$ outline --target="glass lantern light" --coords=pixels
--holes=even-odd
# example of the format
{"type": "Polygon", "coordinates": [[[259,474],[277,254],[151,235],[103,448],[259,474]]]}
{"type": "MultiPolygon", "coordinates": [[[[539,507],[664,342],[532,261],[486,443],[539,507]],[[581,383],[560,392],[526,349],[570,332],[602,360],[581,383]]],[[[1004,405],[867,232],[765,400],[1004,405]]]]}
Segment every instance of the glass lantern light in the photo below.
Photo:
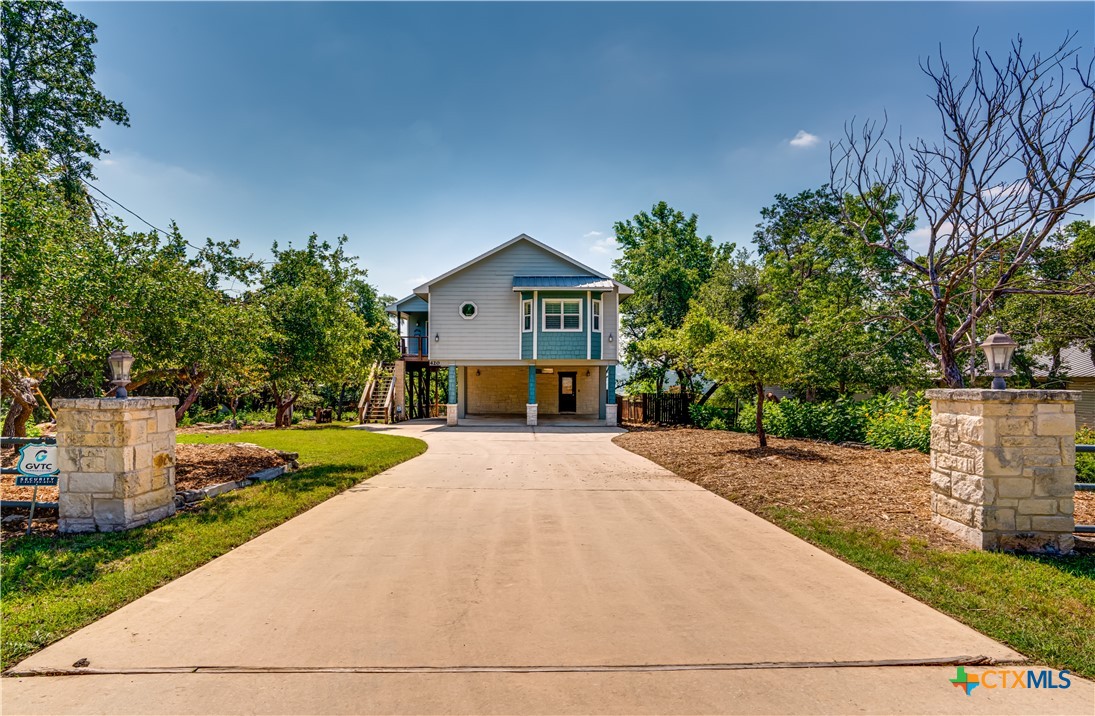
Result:
{"type": "Polygon", "coordinates": [[[115,350],[109,355],[108,360],[110,366],[112,377],[112,384],[116,385],[115,398],[123,399],[127,397],[126,386],[131,382],[130,373],[134,358],[132,354],[127,351],[119,350],[115,350]]]}
{"type": "Polygon", "coordinates": [[[992,389],[997,390],[1006,390],[1005,377],[1014,375],[1014,371],[1010,369],[1012,357],[1018,345],[1011,337],[1003,333],[999,330],[990,336],[980,345],[986,356],[987,373],[993,376],[992,389]]]}

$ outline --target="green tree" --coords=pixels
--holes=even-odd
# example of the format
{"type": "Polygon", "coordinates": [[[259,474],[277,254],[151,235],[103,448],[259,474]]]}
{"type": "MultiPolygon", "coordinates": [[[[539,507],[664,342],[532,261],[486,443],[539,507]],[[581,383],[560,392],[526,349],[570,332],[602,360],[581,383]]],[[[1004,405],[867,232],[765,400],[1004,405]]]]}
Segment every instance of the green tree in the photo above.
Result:
{"type": "Polygon", "coordinates": [[[313,234],[303,249],[273,247],[274,261],[266,271],[256,297],[263,307],[269,320],[270,330],[261,343],[264,374],[275,400],[277,427],[290,425],[290,411],[303,392],[317,383],[337,384],[348,378],[363,376],[370,353],[366,332],[370,327],[359,313],[364,273],[345,252],[346,236],[340,237],[334,246],[313,234]]]}
{"type": "Polygon", "coordinates": [[[133,391],[148,383],[185,388],[180,413],[192,402],[208,377],[236,366],[249,342],[257,340],[243,314],[244,306],[221,291],[218,283],[228,275],[247,281],[258,264],[235,256],[236,243],[208,243],[194,252],[173,225],[169,234],[130,232],[117,220],[108,218],[95,227],[88,221],[89,207],[68,202],[43,151],[3,160],[3,250],[0,259],[4,301],[2,316],[4,394],[19,410],[9,410],[8,432],[21,433],[35,404],[26,404],[26,381],[34,381],[46,395],[99,395],[105,383],[106,357],[113,348],[130,349],[135,355],[133,391]]]}
{"type": "Polygon", "coordinates": [[[793,196],[777,195],[774,204],[764,209],[754,237],[763,261],[760,302],[763,311],[786,327],[801,354],[808,357],[791,386],[810,399],[820,391],[835,391],[843,395],[853,389],[877,390],[923,381],[922,372],[916,370],[923,352],[914,334],[903,333],[888,314],[893,310],[889,296],[903,294],[904,286],[894,258],[887,253],[865,245],[850,234],[843,223],[844,212],[857,216],[860,211],[853,199],[842,200],[825,186],[793,196]]]}
{"type": "Polygon", "coordinates": [[[736,390],[752,390],[756,396],[756,423],[759,447],[767,447],[767,439],[763,424],[763,415],[765,399],[764,386],[785,383],[794,372],[797,362],[784,326],[772,320],[764,318],[746,329],[733,329],[713,319],[701,308],[696,307],[689,315],[683,330],[683,338],[694,346],[698,368],[710,379],[736,390]]]}
{"type": "Polygon", "coordinates": [[[128,126],[128,114],[121,103],[108,99],[94,86],[96,24],[86,18],[72,13],[58,0],[8,0],[2,4],[0,90],[3,110],[0,121],[6,146],[15,155],[44,149],[54,163],[63,168],[61,176],[68,199],[87,197],[81,181],[93,177],[90,160],[99,158],[105,151],[91,136],[89,129],[99,127],[106,121],[128,126]]]}
{"type": "Polygon", "coordinates": [[[635,294],[621,305],[625,357],[635,379],[655,381],[659,393],[672,361],[660,353],[662,337],[681,327],[692,300],[711,275],[716,256],[716,247],[710,236],[700,237],[697,230],[698,218],[694,213],[689,217],[660,201],[648,212],[641,212],[632,219],[614,224],[615,236],[623,254],[614,263],[615,279],[635,289],[635,294]]]}

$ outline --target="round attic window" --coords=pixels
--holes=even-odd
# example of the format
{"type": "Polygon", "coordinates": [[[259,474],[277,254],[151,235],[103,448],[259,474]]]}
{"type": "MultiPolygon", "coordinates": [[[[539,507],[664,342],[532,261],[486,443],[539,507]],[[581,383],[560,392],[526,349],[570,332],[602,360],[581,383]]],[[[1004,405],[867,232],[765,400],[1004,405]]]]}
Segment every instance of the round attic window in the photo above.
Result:
{"type": "Polygon", "coordinates": [[[476,304],[472,302],[464,302],[460,307],[460,314],[464,319],[469,320],[474,319],[478,311],[476,304]]]}

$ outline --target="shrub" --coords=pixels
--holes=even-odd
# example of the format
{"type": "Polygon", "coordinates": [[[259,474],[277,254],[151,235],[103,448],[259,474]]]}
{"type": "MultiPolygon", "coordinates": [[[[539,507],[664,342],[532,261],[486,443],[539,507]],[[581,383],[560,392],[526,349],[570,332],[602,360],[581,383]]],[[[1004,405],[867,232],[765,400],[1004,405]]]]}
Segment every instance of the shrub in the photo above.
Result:
{"type": "Polygon", "coordinates": [[[925,453],[929,452],[931,416],[930,403],[924,398],[922,393],[912,394],[905,392],[896,397],[888,394],[877,396],[866,402],[867,413],[865,441],[872,446],[884,449],[915,449],[925,453]]]}
{"type": "Polygon", "coordinates": [[[733,410],[712,406],[707,404],[699,405],[694,404],[689,406],[690,419],[696,427],[707,429],[728,430],[733,423],[733,410]]]}
{"type": "MultiPolygon", "coordinates": [[[[903,393],[897,397],[886,393],[863,402],[842,398],[832,401],[810,403],[791,398],[765,404],[764,427],[769,434],[777,437],[818,439],[833,442],[865,442],[875,447],[886,449],[915,449],[928,453],[930,440],[930,405],[921,394],[903,393]]],[[[733,424],[736,430],[755,433],[755,401],[742,405],[742,409],[733,424]]]]}

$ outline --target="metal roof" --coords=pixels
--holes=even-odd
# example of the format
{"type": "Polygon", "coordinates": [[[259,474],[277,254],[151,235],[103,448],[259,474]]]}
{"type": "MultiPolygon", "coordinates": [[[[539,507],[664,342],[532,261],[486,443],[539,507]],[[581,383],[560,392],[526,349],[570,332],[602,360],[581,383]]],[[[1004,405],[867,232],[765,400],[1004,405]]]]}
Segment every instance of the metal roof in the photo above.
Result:
{"type": "Polygon", "coordinates": [[[568,288],[588,290],[595,289],[612,290],[615,284],[612,280],[597,276],[559,276],[515,276],[512,284],[514,289],[533,288],[568,288]]]}
{"type": "MultiPolygon", "coordinates": [[[[1070,378],[1095,378],[1095,356],[1079,345],[1074,344],[1061,349],[1061,370],[1070,378]]],[[[1048,369],[1052,364],[1052,356],[1041,355],[1036,357],[1037,363],[1033,371],[1034,376],[1041,378],[1048,376],[1048,369]]]]}

